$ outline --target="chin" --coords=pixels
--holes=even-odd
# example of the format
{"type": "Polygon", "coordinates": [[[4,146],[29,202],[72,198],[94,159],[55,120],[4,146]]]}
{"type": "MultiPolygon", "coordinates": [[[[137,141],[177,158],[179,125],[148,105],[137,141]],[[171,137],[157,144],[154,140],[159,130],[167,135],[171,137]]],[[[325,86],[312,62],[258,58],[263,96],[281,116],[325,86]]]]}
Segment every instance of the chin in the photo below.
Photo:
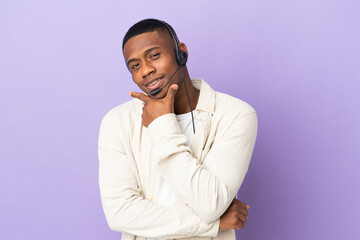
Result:
{"type": "Polygon", "coordinates": [[[161,99],[165,98],[166,95],[160,93],[154,96],[151,96],[152,98],[157,99],[161,99]]]}
{"type": "Polygon", "coordinates": [[[149,92],[149,96],[150,96],[152,97],[150,98],[157,99],[163,99],[166,95],[166,91],[165,90],[167,89],[164,89],[157,94],[155,96],[151,96],[150,94],[149,92]]]}

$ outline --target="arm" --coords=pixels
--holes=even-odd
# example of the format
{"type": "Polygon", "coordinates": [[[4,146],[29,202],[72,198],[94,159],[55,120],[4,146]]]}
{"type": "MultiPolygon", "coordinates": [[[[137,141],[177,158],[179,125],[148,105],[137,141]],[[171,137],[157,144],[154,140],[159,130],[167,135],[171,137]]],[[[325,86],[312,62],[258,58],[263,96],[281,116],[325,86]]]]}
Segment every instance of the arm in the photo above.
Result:
{"type": "Polygon", "coordinates": [[[221,135],[217,137],[202,164],[199,163],[197,159],[192,156],[191,150],[186,144],[186,138],[182,133],[179,127],[174,114],[166,114],[159,117],[152,121],[148,128],[155,143],[155,149],[157,164],[160,173],[173,189],[178,192],[194,211],[205,221],[211,222],[219,218],[226,210],[233,200],[246,174],[254,146],[257,132],[257,118],[255,112],[247,112],[236,117],[233,121],[227,120],[226,125],[227,129],[221,131],[221,135]]]}
{"type": "Polygon", "coordinates": [[[110,228],[115,231],[123,231],[134,235],[155,238],[177,238],[193,236],[201,236],[214,237],[218,234],[219,226],[219,220],[209,223],[202,220],[192,209],[187,206],[177,206],[166,207],[160,206],[151,201],[144,199],[141,195],[135,175],[130,163],[125,154],[119,137],[121,134],[119,127],[119,122],[114,115],[110,113],[105,116],[101,125],[99,136],[99,181],[101,196],[104,212],[110,228]]]}

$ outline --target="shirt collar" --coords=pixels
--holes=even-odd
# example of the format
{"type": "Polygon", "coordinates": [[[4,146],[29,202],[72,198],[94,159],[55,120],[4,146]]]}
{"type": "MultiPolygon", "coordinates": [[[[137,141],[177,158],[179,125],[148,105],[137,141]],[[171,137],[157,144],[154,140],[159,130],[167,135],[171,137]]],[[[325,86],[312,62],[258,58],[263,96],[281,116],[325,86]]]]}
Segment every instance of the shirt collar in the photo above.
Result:
{"type": "Polygon", "coordinates": [[[197,105],[195,110],[208,112],[212,114],[214,113],[215,103],[215,91],[202,79],[191,79],[192,83],[194,87],[200,90],[200,93],[197,105]]]}

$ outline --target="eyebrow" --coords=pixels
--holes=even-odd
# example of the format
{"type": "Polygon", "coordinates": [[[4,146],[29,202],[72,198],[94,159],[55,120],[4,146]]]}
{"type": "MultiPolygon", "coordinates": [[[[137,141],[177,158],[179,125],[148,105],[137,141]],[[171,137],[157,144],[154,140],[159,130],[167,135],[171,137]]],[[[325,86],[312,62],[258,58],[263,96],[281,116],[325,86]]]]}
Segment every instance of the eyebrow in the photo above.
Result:
{"type": "MultiPolygon", "coordinates": [[[[145,55],[149,53],[150,52],[155,49],[159,49],[161,47],[153,47],[148,49],[144,52],[145,54],[145,55]]],[[[127,65],[128,67],[130,63],[137,60],[136,58],[133,58],[128,61],[127,60],[127,65]]]]}

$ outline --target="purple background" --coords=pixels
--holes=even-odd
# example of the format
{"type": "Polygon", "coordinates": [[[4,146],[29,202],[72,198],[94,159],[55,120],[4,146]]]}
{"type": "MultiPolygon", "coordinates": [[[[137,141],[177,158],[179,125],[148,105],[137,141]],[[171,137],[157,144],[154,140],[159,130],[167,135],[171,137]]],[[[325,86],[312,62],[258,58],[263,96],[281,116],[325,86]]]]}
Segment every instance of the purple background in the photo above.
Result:
{"type": "Polygon", "coordinates": [[[121,48],[122,38],[128,28],[137,21],[149,17],[163,19],[173,25],[181,40],[187,44],[189,52],[188,67],[192,78],[204,78],[214,89],[231,94],[248,102],[257,110],[259,119],[259,133],[249,172],[238,197],[252,206],[246,228],[237,232],[238,239],[302,239],[359,239],[360,193],[359,135],[360,39],[360,4],[359,0],[235,1],[126,1],[51,1],[1,0],[0,5],[0,106],[1,112],[0,239],[120,239],[120,233],[113,232],[108,228],[101,206],[98,184],[97,136],[101,119],[109,109],[130,99],[127,92],[137,89],[124,65],[121,48]]]}

